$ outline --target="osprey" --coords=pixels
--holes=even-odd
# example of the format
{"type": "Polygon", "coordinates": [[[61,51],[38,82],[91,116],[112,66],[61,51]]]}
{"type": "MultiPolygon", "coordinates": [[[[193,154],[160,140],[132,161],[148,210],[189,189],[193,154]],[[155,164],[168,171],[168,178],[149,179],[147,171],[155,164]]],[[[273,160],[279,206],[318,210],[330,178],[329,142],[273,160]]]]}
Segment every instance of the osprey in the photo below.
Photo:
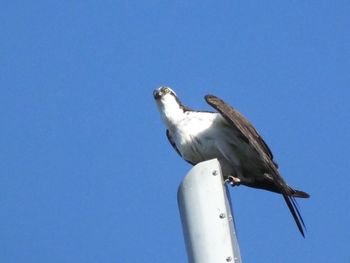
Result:
{"type": "Polygon", "coordinates": [[[297,206],[295,198],[308,198],[309,194],[295,189],[289,186],[282,177],[279,172],[277,163],[273,160],[273,154],[263,139],[249,121],[241,114],[218,97],[211,95],[206,95],[205,99],[208,104],[214,108],[217,112],[200,111],[194,111],[182,104],[173,90],[168,87],[161,87],[158,89],[154,90],[153,94],[160,112],[162,118],[167,127],[166,134],[170,143],[179,155],[185,160],[193,165],[206,160],[217,158],[220,163],[224,177],[232,185],[245,185],[251,187],[263,189],[281,194],[283,197],[303,237],[304,233],[305,225],[297,206]]]}

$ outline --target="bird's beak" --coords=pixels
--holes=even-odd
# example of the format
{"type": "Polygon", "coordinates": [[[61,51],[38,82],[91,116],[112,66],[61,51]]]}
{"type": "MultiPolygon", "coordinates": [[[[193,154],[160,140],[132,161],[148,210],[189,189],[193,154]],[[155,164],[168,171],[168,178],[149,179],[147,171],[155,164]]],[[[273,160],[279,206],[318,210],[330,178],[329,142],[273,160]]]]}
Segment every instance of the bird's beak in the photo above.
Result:
{"type": "Polygon", "coordinates": [[[153,95],[156,100],[160,99],[162,95],[162,93],[159,89],[155,89],[153,92],[153,95]]]}

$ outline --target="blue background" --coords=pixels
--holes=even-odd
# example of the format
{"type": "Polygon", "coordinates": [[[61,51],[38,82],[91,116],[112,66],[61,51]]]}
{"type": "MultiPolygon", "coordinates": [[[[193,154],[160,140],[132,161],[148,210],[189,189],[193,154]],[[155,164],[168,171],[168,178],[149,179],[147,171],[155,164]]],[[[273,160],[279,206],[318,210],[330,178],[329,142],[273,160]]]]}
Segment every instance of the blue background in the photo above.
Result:
{"type": "Polygon", "coordinates": [[[211,109],[202,99],[205,94],[211,93],[221,97],[245,114],[258,129],[272,149],[285,179],[292,185],[310,193],[312,198],[298,202],[308,228],[305,240],[300,235],[282,198],[278,195],[241,186],[231,190],[243,262],[349,262],[350,215],[349,208],[349,165],[350,5],[348,1],[153,1],[3,1],[0,6],[0,219],[0,262],[187,262],[176,198],[177,187],[190,166],[178,157],[169,144],[152,96],[153,89],[161,85],[169,85],[175,90],[184,104],[197,109],[211,109]]]}

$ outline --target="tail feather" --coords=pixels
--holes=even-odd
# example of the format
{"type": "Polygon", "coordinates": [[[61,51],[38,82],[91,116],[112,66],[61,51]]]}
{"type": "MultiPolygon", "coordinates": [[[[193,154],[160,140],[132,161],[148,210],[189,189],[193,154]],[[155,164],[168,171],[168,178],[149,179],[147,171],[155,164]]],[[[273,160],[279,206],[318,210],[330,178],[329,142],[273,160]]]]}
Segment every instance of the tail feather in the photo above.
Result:
{"type": "Polygon", "coordinates": [[[304,221],[301,215],[296,202],[295,198],[291,196],[287,196],[286,194],[283,194],[284,199],[292,215],[294,220],[296,223],[299,230],[303,237],[305,237],[305,233],[306,229],[304,221]]]}
{"type": "Polygon", "coordinates": [[[305,192],[294,189],[290,187],[285,183],[283,179],[279,174],[277,171],[276,173],[272,173],[272,174],[274,178],[274,182],[279,191],[282,195],[289,209],[298,228],[302,236],[305,237],[305,233],[306,229],[304,221],[301,215],[295,199],[295,197],[306,198],[310,197],[310,195],[305,192]]]}
{"type": "Polygon", "coordinates": [[[299,198],[308,198],[311,196],[307,193],[299,190],[294,189],[290,187],[289,188],[291,195],[291,196],[299,198]]]}

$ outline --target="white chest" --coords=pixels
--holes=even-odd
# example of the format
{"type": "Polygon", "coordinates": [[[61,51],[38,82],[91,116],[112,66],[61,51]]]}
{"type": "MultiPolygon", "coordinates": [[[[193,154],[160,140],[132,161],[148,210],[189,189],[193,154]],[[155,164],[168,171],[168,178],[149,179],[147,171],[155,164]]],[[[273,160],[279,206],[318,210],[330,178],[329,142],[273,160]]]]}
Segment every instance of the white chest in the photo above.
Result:
{"type": "Polygon", "coordinates": [[[195,163],[205,160],[218,157],[220,153],[216,146],[217,138],[221,138],[218,133],[222,131],[217,127],[222,121],[221,117],[215,113],[201,113],[197,114],[189,115],[181,120],[171,132],[175,143],[177,147],[181,154],[185,159],[195,163]]]}

